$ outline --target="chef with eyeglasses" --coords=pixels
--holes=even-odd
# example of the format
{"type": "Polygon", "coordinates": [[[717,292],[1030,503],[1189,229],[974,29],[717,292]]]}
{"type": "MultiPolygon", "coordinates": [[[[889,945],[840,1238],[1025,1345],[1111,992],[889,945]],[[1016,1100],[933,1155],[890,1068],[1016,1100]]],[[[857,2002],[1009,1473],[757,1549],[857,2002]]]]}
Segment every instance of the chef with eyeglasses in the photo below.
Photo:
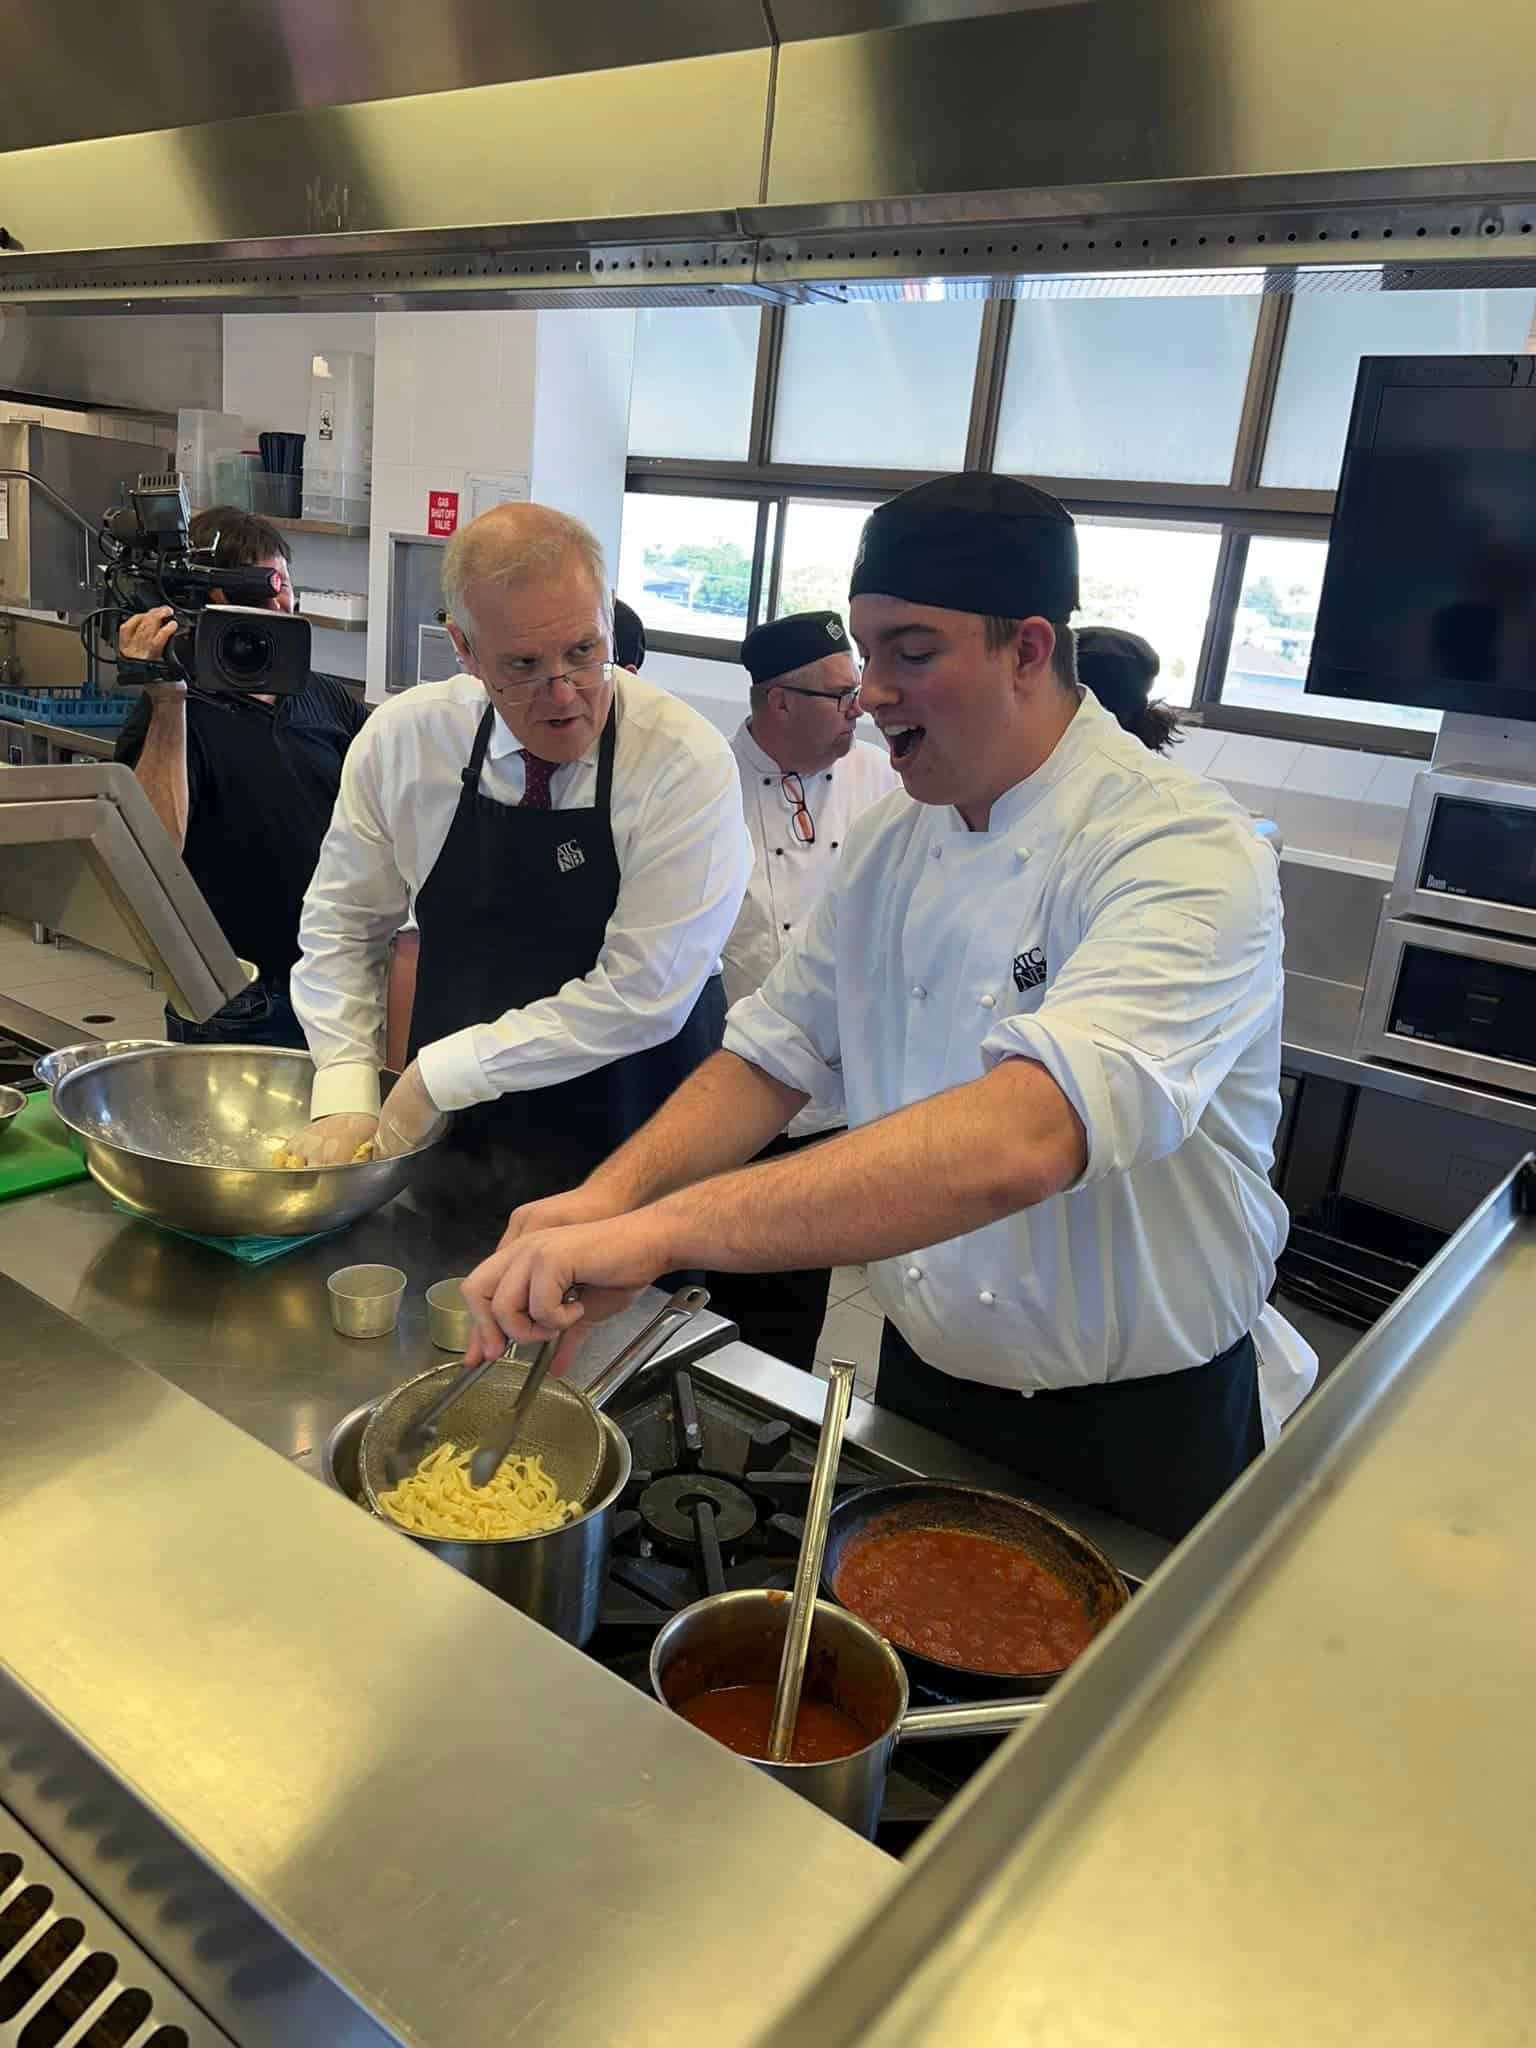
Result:
{"type": "Polygon", "coordinates": [[[1277,858],[1226,792],[1144,747],[1077,682],[1070,619],[1078,601],[1076,531],[1059,502],[1013,479],[974,473],[917,486],[870,516],[853,573],[850,626],[865,659],[861,699],[883,729],[905,788],[856,820],[829,889],[761,990],[732,1009],[723,1050],[581,1188],[515,1217],[501,1247],[465,1283],[478,1328],[474,1355],[599,1315],[661,1271],[682,1265],[753,1272],[863,1260],[885,1318],[877,1402],[1011,1467],[1023,1493],[1039,1483],[1174,1540],[1193,1526],[1263,1446],[1253,1329],[1270,1291],[1287,1217],[1269,1179],[1279,1108],[1283,936],[1277,858]],[[846,1110],[849,1132],[799,1157],[742,1166],[808,1103],[846,1110]]]}
{"type": "MultiPolygon", "coordinates": [[[[841,616],[833,610],[787,615],[755,628],[742,643],[741,660],[751,679],[749,714],[732,739],[754,859],[747,894],[723,956],[726,1001],[732,1005],[761,988],[830,883],[854,818],[900,785],[884,746],[856,742],[860,716],[858,667],[841,616]]],[[[830,1293],[831,1269],[823,1263],[777,1274],[715,1273],[709,1276],[714,1308],[737,1323],[743,1341],[809,1371],[814,1363],[830,1293]]],[[[759,1157],[786,1157],[845,1126],[839,1109],[807,1105],[759,1157]]]]}
{"type": "Polygon", "coordinates": [[[720,1042],[725,1007],[719,958],[740,906],[751,861],[735,764],[726,740],[678,698],[611,664],[611,591],[599,542],[580,522],[543,505],[501,505],[459,531],[445,550],[442,583],[462,675],[405,692],[378,708],[348,759],[335,812],[304,907],[292,998],[316,1063],[310,1123],[290,1145],[315,1164],[347,1160],[368,1140],[385,1156],[418,1146],[444,1110],[457,1113],[432,1196],[481,1215],[574,1185],[640,1125],[720,1042]],[[408,1065],[379,1111],[388,946],[410,912],[421,932],[408,1065]]]}

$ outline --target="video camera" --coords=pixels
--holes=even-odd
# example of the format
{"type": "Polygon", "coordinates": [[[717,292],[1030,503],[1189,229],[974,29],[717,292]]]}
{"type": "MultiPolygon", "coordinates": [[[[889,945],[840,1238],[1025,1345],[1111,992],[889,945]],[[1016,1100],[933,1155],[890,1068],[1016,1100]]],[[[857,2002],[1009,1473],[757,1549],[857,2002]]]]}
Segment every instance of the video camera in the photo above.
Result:
{"type": "Polygon", "coordinates": [[[190,539],[190,512],[185,483],[179,474],[141,475],[127,505],[107,512],[98,538],[105,561],[102,602],[91,617],[99,632],[114,643],[124,618],[166,604],[177,613],[178,629],[157,662],[118,657],[117,680],[124,688],[177,680],[202,690],[228,694],[293,694],[305,688],[309,675],[311,632],[306,619],[266,608],[282,583],[278,572],[265,568],[217,566],[212,548],[194,549],[190,539]],[[210,602],[213,590],[224,592],[225,603],[210,602]]]}

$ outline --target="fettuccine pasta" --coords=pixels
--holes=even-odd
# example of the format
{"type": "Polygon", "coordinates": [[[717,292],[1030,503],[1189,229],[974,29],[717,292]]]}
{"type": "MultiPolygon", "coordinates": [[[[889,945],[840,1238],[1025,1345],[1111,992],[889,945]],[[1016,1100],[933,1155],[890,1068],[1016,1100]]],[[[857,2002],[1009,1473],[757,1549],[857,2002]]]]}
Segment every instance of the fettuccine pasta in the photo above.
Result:
{"type": "Polygon", "coordinates": [[[378,1494],[380,1504],[402,1527],[414,1533],[437,1538],[507,1538],[542,1533],[575,1519],[581,1511],[579,1503],[562,1500],[539,1455],[514,1455],[506,1458],[488,1487],[476,1488],[469,1475],[471,1453],[447,1442],[436,1446],[422,1461],[415,1472],[391,1490],[378,1494]]]}

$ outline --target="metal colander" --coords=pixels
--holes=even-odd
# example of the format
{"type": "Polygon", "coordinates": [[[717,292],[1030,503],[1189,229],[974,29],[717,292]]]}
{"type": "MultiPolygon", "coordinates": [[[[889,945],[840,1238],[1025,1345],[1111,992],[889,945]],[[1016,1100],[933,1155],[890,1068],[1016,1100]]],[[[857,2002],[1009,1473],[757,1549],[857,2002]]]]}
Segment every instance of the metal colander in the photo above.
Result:
{"type": "MultiPolygon", "coordinates": [[[[600,1473],[605,1443],[601,1419],[588,1396],[561,1380],[547,1380],[534,1398],[517,1436],[516,1454],[537,1452],[563,1499],[585,1502],[600,1473]]],[[[451,1381],[465,1377],[462,1365],[444,1364],[415,1377],[379,1403],[365,1426],[360,1444],[359,1473],[369,1507],[388,1521],[392,1520],[378,1497],[395,1483],[402,1443],[423,1413],[446,1392],[451,1381]]],[[[505,1358],[491,1365],[442,1418],[436,1439],[471,1451],[502,1434],[530,1370],[529,1363],[505,1358]]],[[[412,1469],[431,1444],[415,1455],[405,1454],[405,1469],[412,1469]]]]}

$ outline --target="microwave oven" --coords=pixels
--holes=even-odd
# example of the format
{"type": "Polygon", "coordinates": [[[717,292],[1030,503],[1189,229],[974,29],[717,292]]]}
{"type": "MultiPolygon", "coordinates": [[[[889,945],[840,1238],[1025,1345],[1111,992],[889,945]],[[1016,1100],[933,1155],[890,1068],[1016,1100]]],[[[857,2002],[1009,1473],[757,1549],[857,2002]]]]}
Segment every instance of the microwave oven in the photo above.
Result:
{"type": "Polygon", "coordinates": [[[1536,781],[1432,768],[1418,776],[1406,818],[1397,866],[1387,904],[1388,917],[1422,919],[1536,940],[1536,781]]]}
{"type": "Polygon", "coordinates": [[[1366,1058],[1381,1059],[1528,1096],[1536,1096],[1536,942],[1455,926],[1439,926],[1392,916],[1390,902],[1383,907],[1361,1010],[1357,1049],[1366,1058]]]}

